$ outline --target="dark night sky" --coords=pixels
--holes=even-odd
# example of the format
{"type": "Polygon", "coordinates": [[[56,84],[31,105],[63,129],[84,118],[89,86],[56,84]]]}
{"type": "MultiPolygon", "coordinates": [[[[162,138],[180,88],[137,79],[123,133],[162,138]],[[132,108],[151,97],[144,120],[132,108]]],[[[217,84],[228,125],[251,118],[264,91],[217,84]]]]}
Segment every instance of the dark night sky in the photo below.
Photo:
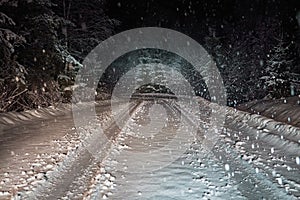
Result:
{"type": "Polygon", "coordinates": [[[187,34],[197,40],[208,34],[208,28],[211,27],[215,29],[220,36],[228,32],[226,24],[230,24],[230,30],[236,23],[244,23],[248,25],[249,30],[258,23],[267,18],[271,18],[277,21],[282,21],[282,25],[283,29],[290,33],[295,34],[298,29],[296,18],[296,14],[300,9],[300,0],[289,0],[273,1],[269,0],[265,1],[259,0],[246,1],[234,0],[222,0],[200,1],[178,0],[169,1],[155,0],[147,1],[135,0],[112,0],[108,2],[108,14],[113,17],[121,21],[122,25],[119,31],[142,26],[157,26],[175,29],[187,34]]]}

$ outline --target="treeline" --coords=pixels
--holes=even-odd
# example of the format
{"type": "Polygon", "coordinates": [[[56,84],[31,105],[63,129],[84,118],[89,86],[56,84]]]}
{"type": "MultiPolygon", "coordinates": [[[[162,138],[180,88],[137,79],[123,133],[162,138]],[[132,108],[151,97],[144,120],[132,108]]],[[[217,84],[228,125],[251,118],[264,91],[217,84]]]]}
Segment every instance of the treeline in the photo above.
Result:
{"type": "Polygon", "coordinates": [[[300,94],[300,87],[294,87],[292,78],[293,74],[300,77],[300,64],[299,60],[300,50],[300,45],[298,41],[300,35],[292,34],[283,28],[282,21],[275,18],[265,18],[257,23],[249,30],[247,21],[243,20],[240,23],[223,25],[229,30],[213,33],[205,39],[204,45],[213,57],[221,73],[227,91],[228,105],[235,106],[240,103],[262,98],[273,99],[300,94]]]}
{"type": "MultiPolygon", "coordinates": [[[[84,58],[91,50],[103,40],[117,32],[138,27],[155,26],[168,28],[180,31],[190,36],[199,42],[212,55],[222,75],[226,89],[229,105],[234,106],[239,103],[264,98],[279,98],[283,96],[295,95],[300,93],[300,83],[298,88],[293,87],[291,77],[300,77],[300,32],[296,17],[297,8],[284,1],[277,2],[269,1],[270,5],[257,1],[237,1],[223,2],[215,0],[214,3],[187,3],[183,1],[154,1],[144,4],[139,1],[120,1],[114,0],[105,2],[104,0],[0,0],[0,112],[19,111],[70,101],[75,74],[84,58]],[[109,12],[119,20],[114,20],[107,16],[109,12]],[[283,8],[287,9],[281,12],[283,8]]],[[[111,93],[116,79],[121,76],[125,69],[122,63],[117,71],[112,64],[103,77],[103,82],[111,93]]],[[[183,73],[195,87],[196,93],[200,95],[205,93],[202,79],[193,69],[186,68],[183,73]]]]}
{"type": "MultiPolygon", "coordinates": [[[[228,105],[234,106],[240,103],[263,98],[279,98],[285,96],[300,94],[300,81],[296,87],[293,82],[294,77],[300,77],[300,13],[299,0],[275,0],[255,1],[247,0],[243,1],[239,0],[222,1],[218,0],[202,1],[197,1],[189,0],[185,1],[179,0],[166,1],[156,0],[148,1],[144,4],[140,3],[140,0],[112,0],[110,12],[118,19],[122,19],[122,25],[126,25],[123,30],[137,27],[150,26],[155,26],[173,29],[188,35],[199,42],[209,53],[214,59],[220,71],[225,84],[228,101],[228,105]]],[[[190,70],[188,76],[196,82],[202,77],[195,75],[194,71],[190,70]]],[[[195,90],[201,94],[201,83],[195,90]]]]}
{"type": "Polygon", "coordinates": [[[106,15],[104,9],[106,3],[102,0],[90,0],[86,1],[78,0],[1,0],[0,3],[0,92],[0,112],[13,111],[19,111],[45,106],[54,105],[60,102],[71,100],[67,90],[74,80],[74,73],[87,53],[102,41],[113,34],[116,26],[118,26],[119,22],[110,18],[106,15]]]}

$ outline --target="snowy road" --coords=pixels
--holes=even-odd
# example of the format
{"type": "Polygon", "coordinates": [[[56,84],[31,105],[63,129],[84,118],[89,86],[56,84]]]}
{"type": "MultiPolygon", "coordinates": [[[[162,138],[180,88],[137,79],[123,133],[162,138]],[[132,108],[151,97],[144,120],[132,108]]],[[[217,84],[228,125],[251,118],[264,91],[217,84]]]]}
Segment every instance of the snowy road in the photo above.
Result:
{"type": "Polygon", "coordinates": [[[106,136],[111,142],[101,141],[101,151],[96,158],[82,143],[88,136],[89,129],[75,130],[71,113],[52,119],[35,121],[22,126],[2,130],[1,136],[0,163],[0,199],[8,199],[12,196],[16,199],[168,199],[294,199],[300,198],[300,143],[300,133],[298,128],[287,125],[256,115],[252,115],[229,108],[226,109],[226,119],[223,127],[214,130],[217,140],[212,143],[209,149],[203,143],[207,131],[211,131],[210,126],[211,104],[199,98],[200,110],[191,110],[178,106],[175,99],[150,98],[131,102],[129,109],[131,114],[128,118],[120,108],[120,117],[124,123],[122,127],[118,126],[113,119],[109,104],[96,106],[97,116],[100,120],[106,136]],[[192,134],[195,129],[197,134],[192,134]]]}

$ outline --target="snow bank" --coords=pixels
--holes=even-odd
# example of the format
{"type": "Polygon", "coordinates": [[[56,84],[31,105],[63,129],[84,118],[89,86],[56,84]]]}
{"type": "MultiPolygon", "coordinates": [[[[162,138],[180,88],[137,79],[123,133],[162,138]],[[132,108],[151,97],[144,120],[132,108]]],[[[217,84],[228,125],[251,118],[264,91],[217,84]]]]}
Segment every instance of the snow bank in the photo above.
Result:
{"type": "Polygon", "coordinates": [[[298,145],[300,144],[300,127],[295,126],[291,124],[283,123],[280,119],[289,117],[296,118],[293,123],[300,121],[300,108],[295,108],[296,106],[300,107],[297,103],[297,99],[290,99],[290,105],[286,106],[288,104],[282,103],[277,102],[279,101],[272,102],[268,102],[268,104],[272,104],[274,106],[265,108],[267,103],[260,104],[256,104],[256,108],[261,110],[262,115],[244,111],[240,110],[230,107],[223,107],[223,108],[215,103],[212,103],[202,98],[198,98],[198,102],[202,105],[206,105],[215,110],[220,110],[218,111],[226,112],[226,123],[233,124],[238,124],[250,127],[257,129],[258,133],[277,136],[282,139],[288,140],[288,141],[298,145]],[[274,119],[267,117],[272,109],[276,109],[275,105],[279,105],[277,112],[278,113],[274,119]],[[292,103],[294,103],[294,107],[290,107],[292,103]]]}
{"type": "MultiPolygon", "coordinates": [[[[58,106],[52,106],[45,108],[41,108],[32,110],[28,110],[21,112],[16,112],[0,113],[0,136],[2,134],[1,130],[11,128],[11,127],[23,125],[32,122],[33,120],[44,119],[52,119],[56,117],[61,116],[68,114],[71,114],[72,110],[72,104],[61,104],[58,106]]],[[[101,101],[97,101],[95,105],[106,105],[111,103],[111,100],[105,100],[101,101]]],[[[77,103],[80,104],[80,108],[85,108],[81,106],[83,105],[81,104],[86,104],[87,107],[90,103],[81,103],[77,103]]]]}
{"type": "Polygon", "coordinates": [[[300,127],[300,96],[295,96],[297,97],[291,97],[282,99],[272,100],[259,100],[239,105],[238,109],[252,113],[262,115],[275,120],[281,122],[295,126],[300,127]]]}
{"type": "MultiPolygon", "coordinates": [[[[60,104],[62,105],[56,107],[52,106],[45,108],[41,108],[33,110],[29,110],[21,112],[16,112],[0,113],[0,130],[6,129],[17,125],[22,125],[28,123],[33,120],[38,119],[47,119],[63,115],[71,111],[71,104],[60,104]]],[[[0,134],[1,136],[1,131],[0,134]]]]}
{"type": "Polygon", "coordinates": [[[291,125],[276,121],[276,120],[260,115],[237,110],[232,108],[228,108],[227,111],[227,116],[228,114],[227,120],[232,122],[228,122],[230,123],[242,123],[246,125],[251,127],[255,127],[257,130],[270,135],[276,135],[281,138],[283,138],[295,143],[300,143],[300,128],[291,125]]]}

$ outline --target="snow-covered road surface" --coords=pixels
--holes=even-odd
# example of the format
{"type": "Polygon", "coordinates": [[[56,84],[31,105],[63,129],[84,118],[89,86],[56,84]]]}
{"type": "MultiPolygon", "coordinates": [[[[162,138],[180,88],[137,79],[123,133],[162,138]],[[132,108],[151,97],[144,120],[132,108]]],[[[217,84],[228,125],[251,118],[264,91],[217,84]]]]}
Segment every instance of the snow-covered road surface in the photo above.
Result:
{"type": "MultiPolygon", "coordinates": [[[[191,110],[178,106],[175,99],[155,99],[137,100],[130,103],[130,117],[125,119],[123,127],[119,127],[112,118],[109,104],[97,106],[97,115],[101,122],[105,133],[112,142],[108,142],[106,146],[101,144],[102,149],[96,159],[81,142],[88,136],[88,127],[82,130],[75,129],[71,114],[52,119],[36,121],[19,127],[4,129],[1,137],[0,160],[0,199],[8,199],[12,196],[16,199],[164,199],[300,199],[300,132],[298,128],[288,125],[257,115],[253,115],[230,108],[222,108],[226,115],[225,126],[215,130],[218,140],[212,143],[214,146],[208,149],[202,142],[210,124],[211,106],[217,106],[199,98],[200,109],[191,110]],[[197,128],[197,135],[190,134],[197,128]],[[192,121],[190,115],[198,120],[192,121]],[[175,141],[182,143],[171,143],[175,141]]],[[[119,117],[125,116],[121,109],[119,117]]]]}

